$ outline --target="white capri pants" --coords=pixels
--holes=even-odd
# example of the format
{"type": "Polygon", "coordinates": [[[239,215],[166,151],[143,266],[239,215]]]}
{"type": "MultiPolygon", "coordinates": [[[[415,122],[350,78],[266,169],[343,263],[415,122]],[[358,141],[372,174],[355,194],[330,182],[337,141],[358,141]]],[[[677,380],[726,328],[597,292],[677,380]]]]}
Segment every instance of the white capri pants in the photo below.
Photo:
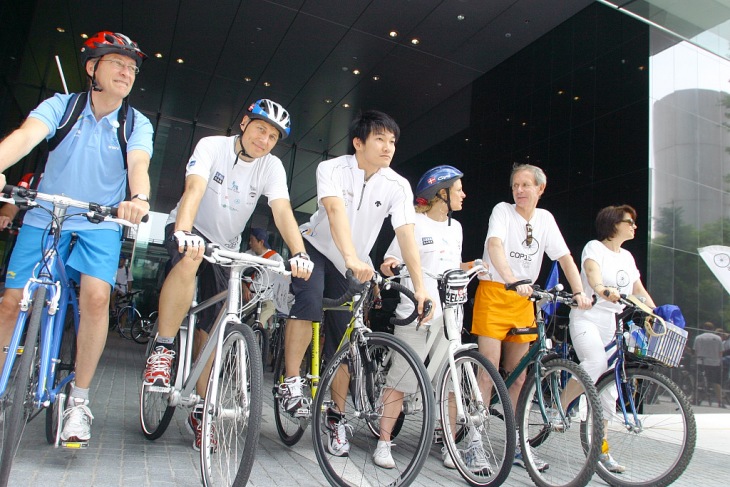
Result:
{"type": "MultiPolygon", "coordinates": [[[[599,317],[595,320],[588,320],[583,318],[575,319],[571,317],[569,328],[573,346],[576,352],[581,365],[595,383],[603,373],[609,369],[608,360],[615,350],[615,346],[606,351],[604,347],[612,341],[615,333],[615,316],[614,312],[593,309],[593,313],[599,317]]],[[[603,410],[604,419],[608,420],[614,416],[616,411],[616,401],[618,397],[618,392],[615,387],[608,389],[600,398],[603,410]]]]}
{"type": "MultiPolygon", "coordinates": [[[[421,326],[417,329],[416,321],[407,325],[399,326],[395,326],[394,335],[412,347],[412,348],[424,364],[427,353],[426,346],[430,327],[431,333],[438,333],[443,327],[443,314],[437,318],[432,319],[429,326],[421,326]]],[[[398,390],[406,394],[412,394],[416,392],[418,387],[415,376],[401,355],[397,354],[394,358],[393,363],[388,372],[386,379],[386,387],[398,390]]]]}

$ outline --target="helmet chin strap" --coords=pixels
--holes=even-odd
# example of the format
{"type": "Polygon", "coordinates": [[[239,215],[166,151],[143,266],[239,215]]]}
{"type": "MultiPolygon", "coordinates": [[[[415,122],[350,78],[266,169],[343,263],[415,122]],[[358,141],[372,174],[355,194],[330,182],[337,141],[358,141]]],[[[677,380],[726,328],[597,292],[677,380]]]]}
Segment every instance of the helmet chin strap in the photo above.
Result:
{"type": "Polygon", "coordinates": [[[453,210],[451,207],[450,200],[450,188],[446,188],[446,198],[444,199],[441,195],[437,193],[437,197],[446,203],[447,207],[447,211],[448,225],[449,227],[451,224],[451,222],[453,210]]]}
{"type": "Polygon", "coordinates": [[[243,137],[244,133],[248,126],[248,124],[242,129],[240,134],[238,137],[238,141],[240,145],[240,150],[237,151],[236,156],[233,167],[234,167],[241,156],[252,159],[256,159],[247,153],[243,144],[243,137]]]}
{"type": "Polygon", "coordinates": [[[101,92],[104,90],[100,87],[99,87],[96,81],[96,72],[98,68],[98,63],[99,63],[101,58],[100,58],[98,59],[97,59],[94,65],[93,72],[91,79],[92,90],[97,92],[101,92]]]}

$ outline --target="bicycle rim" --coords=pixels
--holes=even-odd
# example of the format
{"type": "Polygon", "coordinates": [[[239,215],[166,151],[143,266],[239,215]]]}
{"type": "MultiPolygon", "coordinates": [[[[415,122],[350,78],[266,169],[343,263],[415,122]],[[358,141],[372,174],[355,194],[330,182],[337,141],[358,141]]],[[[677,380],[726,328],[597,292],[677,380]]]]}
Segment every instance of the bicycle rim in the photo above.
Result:
{"type": "Polygon", "coordinates": [[[126,339],[132,339],[132,327],[134,323],[141,318],[140,312],[135,308],[131,306],[126,306],[120,310],[117,316],[117,325],[119,334],[126,339]]]}
{"type": "Polygon", "coordinates": [[[133,324],[131,328],[131,335],[133,339],[136,343],[142,344],[146,344],[149,340],[150,336],[150,330],[153,324],[143,319],[137,319],[133,324]]]}
{"type": "MultiPolygon", "coordinates": [[[[155,440],[163,435],[170,423],[176,408],[175,406],[169,406],[170,395],[173,390],[172,384],[175,384],[179,361],[179,333],[174,342],[174,346],[175,356],[172,363],[171,376],[170,381],[171,387],[165,391],[156,389],[155,387],[142,384],[140,395],[140,423],[144,436],[149,440],[155,440]]],[[[153,346],[148,346],[148,358],[154,351],[153,346]]]]}
{"type": "MultiPolygon", "coordinates": [[[[280,438],[285,445],[292,446],[296,444],[302,437],[308,425],[309,417],[305,418],[295,418],[284,409],[279,399],[278,385],[285,379],[285,365],[283,345],[283,332],[280,337],[281,341],[281,347],[277,355],[274,376],[274,385],[272,390],[274,399],[274,415],[276,427],[280,438]]],[[[305,378],[309,374],[310,368],[308,360],[310,357],[311,346],[304,357],[300,371],[300,376],[305,378]]],[[[302,389],[303,396],[307,398],[311,397],[311,392],[310,383],[307,379],[302,389]]]]}
{"type": "Polygon", "coordinates": [[[15,390],[12,402],[4,405],[3,432],[2,458],[0,462],[0,485],[7,485],[13,460],[22,437],[26,423],[34,409],[33,401],[35,389],[38,379],[38,347],[40,336],[40,329],[47,289],[41,286],[35,292],[33,299],[33,309],[27,323],[26,335],[23,352],[18,363],[13,383],[8,383],[8,390],[15,390]]]}
{"type": "Polygon", "coordinates": [[[209,379],[202,422],[201,455],[201,468],[204,486],[246,486],[252,467],[259,435],[262,409],[263,370],[258,347],[252,331],[247,325],[229,324],[225,333],[219,371],[212,370],[209,379]]]}
{"type": "Polygon", "coordinates": [[[316,455],[321,469],[331,485],[348,486],[409,485],[417,476],[427,457],[433,436],[434,416],[435,412],[432,389],[424,365],[412,349],[391,335],[380,333],[366,333],[367,346],[358,346],[354,351],[348,346],[340,350],[326,365],[315,400],[312,432],[316,455]],[[397,444],[390,450],[396,465],[393,469],[384,469],[374,465],[373,456],[378,440],[372,436],[368,423],[382,418],[393,423],[401,410],[406,414],[399,434],[397,444]],[[405,399],[398,411],[388,418],[386,411],[395,404],[390,402],[391,395],[386,393],[379,396],[377,391],[392,390],[400,387],[405,390],[405,399]],[[360,383],[350,390],[358,391],[355,395],[346,393],[344,398],[332,387],[336,377],[360,383]],[[337,456],[331,452],[330,442],[335,445],[339,434],[340,439],[343,433],[349,442],[348,456],[337,456]],[[371,369],[370,374],[389,388],[378,389],[366,379],[367,375],[361,372],[371,369]],[[343,412],[345,422],[337,422],[335,412],[343,412]],[[405,380],[415,381],[406,388],[405,380]],[[343,401],[345,407],[338,407],[337,403],[343,401]]]}
{"type": "Polygon", "coordinates": [[[609,452],[614,459],[626,469],[623,473],[611,473],[600,462],[596,471],[601,478],[612,485],[621,486],[666,486],[675,481],[685,470],[693,455],[696,439],[696,423],[690,404],[676,384],[662,374],[652,369],[636,368],[626,368],[627,383],[622,385],[627,411],[631,418],[632,431],[625,426],[622,410],[617,400],[616,387],[612,371],[599,380],[597,388],[604,407],[604,417],[607,422],[607,433],[609,452]],[[633,395],[635,407],[638,414],[640,429],[636,430],[628,400],[629,394],[633,395]]]}
{"type": "Polygon", "coordinates": [[[578,487],[586,485],[594,473],[600,450],[600,443],[592,442],[584,443],[585,436],[581,434],[581,417],[585,417],[587,421],[585,427],[590,429],[593,433],[590,438],[601,437],[603,430],[602,418],[597,394],[592,381],[579,365],[565,359],[553,359],[541,364],[540,382],[536,384],[534,373],[528,373],[526,380],[518,400],[517,419],[518,417],[520,447],[524,464],[533,482],[540,487],[578,487]],[[562,404],[560,397],[569,381],[576,381],[583,394],[569,405],[562,404]],[[540,409],[538,390],[542,393],[544,407],[553,409],[562,413],[563,419],[552,424],[544,418],[540,409]],[[548,466],[545,470],[539,461],[545,462],[548,466]]]}
{"type": "MultiPolygon", "coordinates": [[[[75,368],[76,346],[76,333],[74,319],[74,311],[72,306],[68,306],[66,311],[64,327],[58,357],[58,362],[55,367],[55,373],[54,388],[58,386],[75,368]]],[[[59,421],[59,415],[62,415],[65,408],[65,401],[60,400],[59,396],[56,396],[56,400],[46,410],[46,439],[49,444],[55,444],[56,440],[59,421]]],[[[71,382],[68,382],[62,391],[67,399],[71,391],[71,382]]]]}
{"type": "Polygon", "coordinates": [[[501,485],[511,471],[516,441],[516,427],[511,403],[507,389],[497,369],[483,356],[473,349],[456,354],[455,361],[459,383],[455,384],[452,379],[450,368],[446,367],[438,397],[439,414],[443,430],[443,440],[460,474],[470,485],[479,486],[501,485]],[[455,396],[453,392],[458,387],[465,416],[463,421],[458,420],[455,396]]]}

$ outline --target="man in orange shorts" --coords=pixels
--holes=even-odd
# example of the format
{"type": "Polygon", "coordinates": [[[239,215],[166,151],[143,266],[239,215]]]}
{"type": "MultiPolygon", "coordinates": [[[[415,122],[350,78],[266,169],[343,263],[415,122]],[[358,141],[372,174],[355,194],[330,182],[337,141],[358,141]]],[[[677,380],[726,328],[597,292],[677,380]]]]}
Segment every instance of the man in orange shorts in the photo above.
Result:
{"type": "MultiPolygon", "coordinates": [[[[472,333],[478,336],[479,351],[497,367],[502,363],[502,367],[508,372],[513,370],[527,351],[533,335],[507,336],[511,328],[534,326],[534,311],[532,303],[527,299],[532,293],[532,287],[528,285],[517,286],[516,292],[505,290],[505,285],[527,279],[533,282],[538,278],[544,253],[551,259],[559,262],[581,309],[591,308],[591,301],[584,293],[578,269],[551,213],[543,209],[538,209],[537,204],[546,187],[546,177],[541,168],[526,164],[513,166],[510,182],[515,205],[504,202],[495,205],[490,218],[483,259],[492,271],[492,276],[481,277],[476,296],[473,316],[472,333]]],[[[524,372],[509,389],[512,405],[516,405],[525,377],[524,372]]],[[[519,445],[515,457],[515,463],[524,467],[519,445]]],[[[541,471],[548,468],[547,464],[539,460],[533,452],[541,471]]]]}

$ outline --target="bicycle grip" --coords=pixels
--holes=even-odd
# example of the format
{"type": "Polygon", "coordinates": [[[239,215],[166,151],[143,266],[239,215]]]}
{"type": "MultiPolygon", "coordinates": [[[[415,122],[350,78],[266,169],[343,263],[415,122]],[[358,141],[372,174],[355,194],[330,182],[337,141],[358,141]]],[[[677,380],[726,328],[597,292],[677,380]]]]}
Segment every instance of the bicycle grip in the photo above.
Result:
{"type": "Polygon", "coordinates": [[[323,307],[330,308],[338,307],[348,301],[358,292],[362,290],[364,283],[361,283],[354,275],[352,271],[348,269],[345,276],[348,281],[348,289],[343,295],[337,298],[323,298],[323,307]]]}
{"type": "MultiPolygon", "coordinates": [[[[418,316],[418,303],[413,292],[408,288],[396,282],[389,282],[389,289],[393,289],[404,295],[412,301],[414,305],[414,309],[411,315],[405,318],[397,319],[399,318],[391,318],[390,323],[397,326],[403,326],[412,323],[418,316]]],[[[426,303],[424,306],[424,316],[427,316],[431,309],[426,310],[426,303]]],[[[427,302],[432,304],[431,301],[427,302]]]]}

